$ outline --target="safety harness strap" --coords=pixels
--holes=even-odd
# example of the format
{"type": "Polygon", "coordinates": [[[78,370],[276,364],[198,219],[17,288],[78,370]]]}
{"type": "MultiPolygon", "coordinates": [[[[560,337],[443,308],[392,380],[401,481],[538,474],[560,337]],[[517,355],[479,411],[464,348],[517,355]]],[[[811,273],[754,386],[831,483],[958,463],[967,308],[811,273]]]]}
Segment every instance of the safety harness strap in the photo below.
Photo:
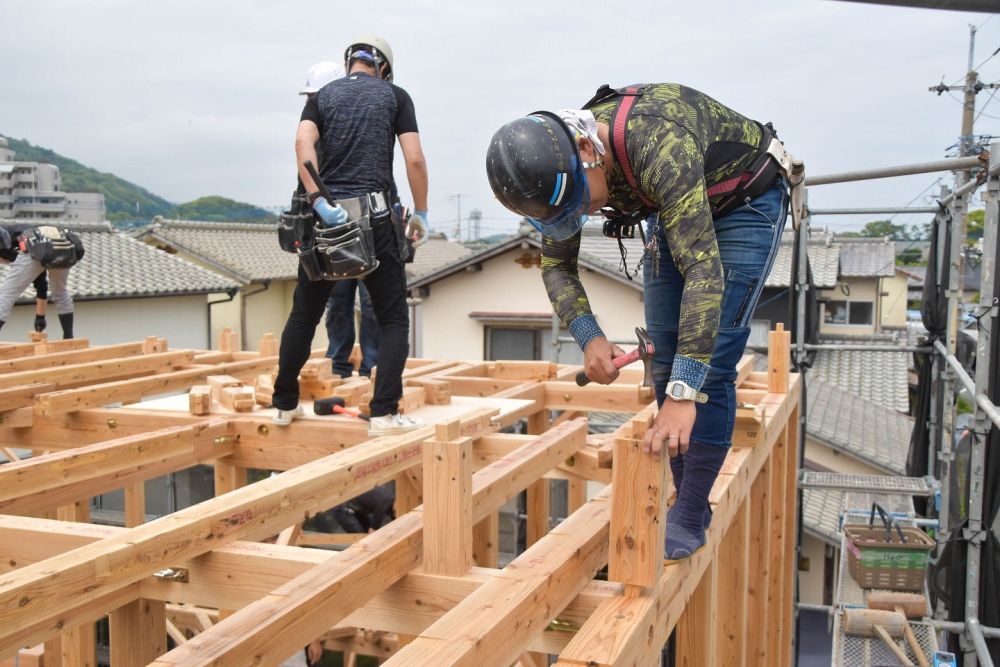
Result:
{"type": "Polygon", "coordinates": [[[612,153],[618,162],[629,185],[644,206],[652,210],[656,210],[656,204],[642,193],[632,168],[626,147],[626,137],[628,117],[637,100],[643,93],[645,86],[628,86],[616,92],[622,97],[611,118],[611,129],[609,136],[612,153]]]}

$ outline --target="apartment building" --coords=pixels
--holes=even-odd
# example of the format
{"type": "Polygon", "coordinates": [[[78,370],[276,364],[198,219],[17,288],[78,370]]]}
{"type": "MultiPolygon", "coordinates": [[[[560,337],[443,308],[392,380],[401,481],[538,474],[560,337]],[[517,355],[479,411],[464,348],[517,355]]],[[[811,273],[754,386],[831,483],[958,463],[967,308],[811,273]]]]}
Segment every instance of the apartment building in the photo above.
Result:
{"type": "Polygon", "coordinates": [[[103,193],[64,192],[58,167],[46,163],[17,161],[15,153],[9,146],[8,140],[0,136],[0,218],[19,220],[37,220],[54,219],[85,223],[102,223],[107,215],[103,193]]]}

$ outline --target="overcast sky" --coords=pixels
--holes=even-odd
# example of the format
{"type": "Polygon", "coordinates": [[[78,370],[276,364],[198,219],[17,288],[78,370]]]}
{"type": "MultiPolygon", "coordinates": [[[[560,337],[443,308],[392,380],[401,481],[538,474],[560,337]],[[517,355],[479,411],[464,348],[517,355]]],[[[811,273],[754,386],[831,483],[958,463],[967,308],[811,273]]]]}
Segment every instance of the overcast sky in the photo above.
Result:
{"type": "MultiPolygon", "coordinates": [[[[579,107],[601,83],[678,82],[700,89],[748,116],[773,123],[791,151],[805,160],[811,175],[937,159],[957,140],[961,119],[960,93],[938,97],[926,89],[940,81],[959,83],[967,66],[969,24],[984,24],[977,35],[976,64],[1000,48],[1000,19],[979,14],[872,6],[831,0],[721,0],[690,3],[636,0],[629,2],[448,1],[278,2],[0,0],[0,134],[23,138],[143,186],[176,203],[213,193],[267,207],[284,205],[295,184],[293,138],[303,98],[296,95],[309,66],[318,60],[338,60],[355,34],[372,31],[385,36],[395,52],[395,82],[408,90],[414,100],[430,174],[430,220],[433,228],[452,232],[460,193],[463,218],[472,207],[483,210],[483,234],[512,229],[514,218],[494,200],[485,176],[484,155],[491,135],[502,123],[535,109],[579,107]]],[[[809,196],[812,207],[903,206],[937,178],[924,175],[866,183],[812,188],[809,196]]],[[[976,133],[1000,135],[1000,94],[986,107],[990,91],[979,94],[976,133]]],[[[980,68],[984,82],[1000,81],[1000,54],[980,68]]],[[[820,220],[838,227],[860,226],[870,218],[820,220]]],[[[404,171],[397,158],[396,176],[404,201],[409,200],[404,171]]]]}

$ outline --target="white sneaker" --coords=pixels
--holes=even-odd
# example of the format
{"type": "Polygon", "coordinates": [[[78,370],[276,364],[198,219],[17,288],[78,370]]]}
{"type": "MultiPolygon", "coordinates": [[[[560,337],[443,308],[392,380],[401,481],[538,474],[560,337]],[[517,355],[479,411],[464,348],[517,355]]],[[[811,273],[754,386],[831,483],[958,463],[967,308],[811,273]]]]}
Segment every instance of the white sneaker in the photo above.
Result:
{"type": "Polygon", "coordinates": [[[398,413],[371,418],[369,422],[368,435],[372,436],[399,433],[410,431],[422,427],[425,422],[421,419],[402,414],[398,413]]]}
{"type": "Polygon", "coordinates": [[[291,410],[286,410],[276,409],[273,419],[273,423],[277,425],[288,426],[295,418],[303,416],[304,412],[302,406],[297,406],[291,410]]]}

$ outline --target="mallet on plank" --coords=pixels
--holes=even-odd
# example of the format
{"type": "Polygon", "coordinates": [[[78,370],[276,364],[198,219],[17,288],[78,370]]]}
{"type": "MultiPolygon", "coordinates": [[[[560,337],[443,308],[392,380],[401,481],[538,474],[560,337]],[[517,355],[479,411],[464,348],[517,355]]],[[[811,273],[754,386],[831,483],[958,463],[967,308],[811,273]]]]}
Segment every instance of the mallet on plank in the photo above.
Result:
{"type": "MultiPolygon", "coordinates": [[[[916,618],[922,618],[927,610],[927,602],[924,596],[920,594],[897,592],[885,592],[873,591],[868,594],[867,599],[868,608],[874,610],[883,610],[892,611],[902,614],[905,619],[916,618]]],[[[911,649],[916,657],[920,667],[929,667],[929,662],[914,634],[908,619],[903,629],[911,649]]]]}
{"type": "Polygon", "coordinates": [[[896,644],[893,638],[904,636],[904,626],[909,625],[904,614],[898,612],[856,608],[845,608],[842,617],[842,627],[846,635],[870,637],[879,637],[903,664],[913,667],[914,663],[909,658],[903,649],[896,644]]]}
{"type": "MultiPolygon", "coordinates": [[[[646,330],[641,327],[636,327],[635,332],[638,338],[639,344],[634,350],[622,356],[613,358],[612,361],[615,367],[619,369],[638,360],[642,360],[644,367],[644,373],[643,386],[650,387],[654,386],[652,371],[652,362],[654,351],[653,341],[646,330]]],[[[576,377],[576,383],[582,387],[591,382],[585,371],[580,371],[576,377]]]]}
{"type": "Polygon", "coordinates": [[[313,406],[315,415],[324,416],[334,414],[344,414],[368,421],[370,419],[356,410],[347,408],[345,401],[342,397],[333,396],[328,398],[316,399],[313,406]]]}

